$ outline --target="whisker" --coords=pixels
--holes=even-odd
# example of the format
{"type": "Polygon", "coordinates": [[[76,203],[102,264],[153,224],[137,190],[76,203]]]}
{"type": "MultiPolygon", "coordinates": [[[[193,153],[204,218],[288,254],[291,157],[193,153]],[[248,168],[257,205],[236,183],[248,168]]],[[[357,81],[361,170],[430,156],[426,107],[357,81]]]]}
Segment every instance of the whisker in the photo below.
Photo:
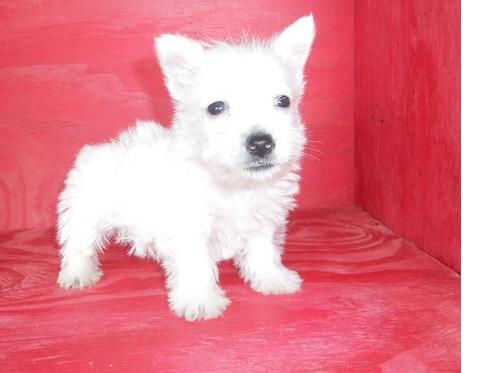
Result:
{"type": "Polygon", "coordinates": [[[324,142],[320,140],[310,139],[309,138],[307,142],[310,143],[317,143],[323,145],[324,145],[324,142]]]}
{"type": "Polygon", "coordinates": [[[303,152],[303,156],[306,158],[317,161],[320,161],[320,158],[317,157],[306,152],[303,152]]]}
{"type": "Polygon", "coordinates": [[[306,145],[305,148],[306,149],[308,150],[317,152],[320,155],[324,155],[324,152],[322,150],[306,145]]]}

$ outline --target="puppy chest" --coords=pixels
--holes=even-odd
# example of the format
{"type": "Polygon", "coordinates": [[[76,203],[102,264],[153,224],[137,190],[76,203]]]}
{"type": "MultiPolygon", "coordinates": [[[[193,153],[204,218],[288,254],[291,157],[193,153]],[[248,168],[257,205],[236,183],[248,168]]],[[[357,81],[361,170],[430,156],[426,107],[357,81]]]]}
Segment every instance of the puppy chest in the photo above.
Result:
{"type": "Polygon", "coordinates": [[[244,247],[246,239],[249,233],[256,224],[249,211],[243,207],[239,209],[227,205],[226,208],[219,208],[214,212],[209,239],[209,246],[214,259],[219,260],[231,259],[236,253],[244,247]]]}

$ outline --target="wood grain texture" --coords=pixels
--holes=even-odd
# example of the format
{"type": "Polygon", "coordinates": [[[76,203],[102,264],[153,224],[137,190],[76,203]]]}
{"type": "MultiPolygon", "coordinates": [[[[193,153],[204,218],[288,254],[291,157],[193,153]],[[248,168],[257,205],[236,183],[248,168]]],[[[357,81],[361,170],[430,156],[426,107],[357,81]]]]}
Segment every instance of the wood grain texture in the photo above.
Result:
{"type": "Polygon", "coordinates": [[[305,277],[302,293],[288,296],[266,296],[253,292],[238,276],[232,264],[221,264],[221,282],[232,303],[223,317],[214,321],[190,323],[174,317],[167,309],[163,275],[158,264],[125,256],[125,250],[113,246],[104,252],[102,263],[105,275],[95,287],[82,291],[66,291],[55,286],[58,267],[57,250],[52,229],[11,231],[0,234],[0,365],[3,372],[81,372],[85,371],[154,372],[392,372],[458,372],[460,368],[460,276],[390,231],[359,209],[305,210],[296,212],[290,224],[285,263],[305,277]]]}
{"type": "Polygon", "coordinates": [[[171,118],[171,106],[153,50],[153,36],[166,32],[182,33],[201,39],[237,37],[244,31],[268,38],[301,16],[313,12],[317,24],[318,34],[307,68],[308,86],[302,109],[311,140],[310,156],[304,160],[303,187],[299,202],[302,207],[351,205],[354,201],[353,96],[353,12],[351,0],[320,0],[312,2],[268,0],[152,1],[74,1],[54,0],[38,2],[27,1],[3,2],[0,9],[0,229],[14,229],[31,227],[48,227],[54,224],[56,198],[62,188],[62,182],[77,152],[84,144],[105,141],[138,119],[155,119],[167,125],[171,118]]]}
{"type": "Polygon", "coordinates": [[[373,215],[430,254],[460,272],[460,0],[403,0],[364,0],[355,2],[355,166],[357,178],[357,201],[373,215]]]}

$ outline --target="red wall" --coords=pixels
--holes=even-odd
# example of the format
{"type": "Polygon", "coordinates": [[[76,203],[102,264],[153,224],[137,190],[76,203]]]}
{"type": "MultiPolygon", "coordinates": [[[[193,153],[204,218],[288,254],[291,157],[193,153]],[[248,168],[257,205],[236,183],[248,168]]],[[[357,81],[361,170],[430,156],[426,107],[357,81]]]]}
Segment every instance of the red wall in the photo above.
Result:
{"type": "Polygon", "coordinates": [[[460,270],[460,0],[355,0],[355,164],[357,179],[356,200],[373,215],[432,255],[456,270],[460,270]]]}
{"type": "Polygon", "coordinates": [[[308,86],[303,106],[311,140],[309,154],[318,160],[305,158],[303,188],[299,201],[301,207],[352,205],[356,183],[356,200],[372,214],[437,258],[458,270],[460,266],[460,145],[460,84],[460,2],[455,0],[318,0],[313,2],[266,0],[190,2],[169,0],[161,2],[139,1],[73,2],[60,0],[44,3],[8,2],[0,6],[0,229],[51,226],[55,221],[55,203],[65,175],[79,148],[85,143],[103,141],[140,118],[158,119],[167,125],[171,116],[170,102],[153,55],[152,38],[161,32],[179,32],[202,38],[237,36],[244,29],[265,36],[278,31],[300,16],[313,12],[318,26],[317,39],[307,68],[308,86]]]}
{"type": "Polygon", "coordinates": [[[79,148],[85,143],[103,141],[134,122],[136,118],[156,119],[167,124],[171,116],[169,99],[153,54],[153,36],[163,32],[185,33],[194,37],[217,38],[239,35],[242,30],[249,30],[266,37],[280,30],[299,17],[313,12],[317,22],[318,36],[307,69],[309,83],[303,107],[312,147],[308,152],[316,159],[305,159],[303,189],[299,201],[301,207],[349,205],[354,202],[353,85],[353,0],[320,0],[312,2],[271,0],[230,1],[226,0],[198,1],[70,1],[60,0],[48,2],[3,2],[0,9],[0,229],[49,226],[55,223],[55,203],[65,175],[79,148]]]}

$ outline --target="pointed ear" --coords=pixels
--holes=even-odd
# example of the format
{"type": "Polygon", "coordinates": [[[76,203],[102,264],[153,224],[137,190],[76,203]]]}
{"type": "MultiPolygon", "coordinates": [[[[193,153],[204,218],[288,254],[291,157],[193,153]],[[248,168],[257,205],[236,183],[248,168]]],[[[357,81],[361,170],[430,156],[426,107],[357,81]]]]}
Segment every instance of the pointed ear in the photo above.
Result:
{"type": "Polygon", "coordinates": [[[173,98],[177,100],[182,93],[184,89],[192,85],[200,66],[204,51],[201,43],[183,36],[172,34],[163,34],[155,39],[155,46],[157,57],[165,79],[165,83],[173,98]]]}
{"type": "Polygon", "coordinates": [[[289,26],[282,32],[273,39],[272,44],[272,49],[275,54],[279,58],[288,66],[293,69],[295,73],[302,77],[304,67],[310,52],[315,35],[315,23],[312,14],[301,18],[289,26]]]}

